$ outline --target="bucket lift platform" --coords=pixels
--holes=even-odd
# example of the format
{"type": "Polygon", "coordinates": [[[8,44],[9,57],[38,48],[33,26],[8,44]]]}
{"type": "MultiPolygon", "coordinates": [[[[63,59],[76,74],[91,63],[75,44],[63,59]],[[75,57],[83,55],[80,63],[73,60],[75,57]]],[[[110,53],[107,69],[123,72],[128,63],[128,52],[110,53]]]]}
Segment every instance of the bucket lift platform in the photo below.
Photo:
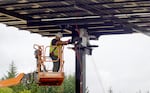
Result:
{"type": "Polygon", "coordinates": [[[60,86],[62,83],[64,79],[64,72],[39,72],[38,75],[39,73],[38,77],[39,75],[39,80],[38,81],[40,82],[38,82],[40,86],[60,86]]]}
{"type": "Polygon", "coordinates": [[[56,60],[47,60],[47,57],[45,53],[46,53],[46,49],[50,46],[43,47],[45,46],[36,45],[35,43],[34,48],[37,49],[37,64],[38,62],[37,67],[38,75],[38,79],[37,81],[38,85],[43,86],[59,86],[63,83],[64,79],[64,74],[63,65],[64,61],[62,56],[63,54],[63,46],[59,48],[57,49],[59,49],[58,54],[58,59],[56,60]],[[55,61],[60,60],[60,68],[58,72],[53,72],[50,70],[51,71],[46,70],[44,63],[45,62],[57,62],[55,61]],[[42,65],[45,69],[45,71],[43,70],[42,72],[41,67],[42,65]]]}

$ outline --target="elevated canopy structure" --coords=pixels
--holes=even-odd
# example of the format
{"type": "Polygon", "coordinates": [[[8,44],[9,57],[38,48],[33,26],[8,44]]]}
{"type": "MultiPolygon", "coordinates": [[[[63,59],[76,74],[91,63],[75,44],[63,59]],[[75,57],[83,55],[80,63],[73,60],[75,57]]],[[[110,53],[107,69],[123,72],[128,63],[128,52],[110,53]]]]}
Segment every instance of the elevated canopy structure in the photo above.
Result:
{"type": "Polygon", "coordinates": [[[59,32],[63,32],[64,36],[71,36],[71,29],[74,25],[78,25],[78,27],[86,26],[87,30],[90,35],[94,35],[97,37],[101,35],[116,34],[125,34],[129,33],[140,32],[148,34],[150,30],[150,1],[148,0],[1,0],[0,3],[0,23],[3,23],[8,25],[9,26],[14,26],[22,30],[27,30],[31,32],[32,33],[37,33],[42,35],[43,36],[52,36],[56,33],[59,32]]]}
{"type": "Polygon", "coordinates": [[[99,36],[104,35],[119,34],[142,33],[148,35],[150,35],[150,1],[148,0],[0,0],[0,23],[3,23],[9,26],[14,26],[20,29],[21,30],[26,30],[31,32],[32,33],[37,33],[43,36],[54,36],[57,32],[62,32],[64,37],[72,36],[75,41],[79,42],[73,45],[75,45],[76,53],[76,93],[85,93],[86,89],[85,78],[85,72],[86,67],[85,56],[88,50],[89,55],[91,49],[87,41],[88,41],[87,37],[93,37],[97,39],[99,36]],[[81,33],[82,31],[82,35],[77,35],[79,30],[81,33]]]}

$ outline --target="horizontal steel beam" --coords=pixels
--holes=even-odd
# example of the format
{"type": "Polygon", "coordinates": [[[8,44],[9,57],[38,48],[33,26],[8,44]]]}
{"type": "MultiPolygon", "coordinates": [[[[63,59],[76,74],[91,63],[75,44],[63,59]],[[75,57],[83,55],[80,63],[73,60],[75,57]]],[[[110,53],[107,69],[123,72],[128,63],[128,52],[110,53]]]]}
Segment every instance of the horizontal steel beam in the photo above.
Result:
{"type": "MultiPolygon", "coordinates": [[[[93,12],[93,13],[98,15],[105,14],[112,16],[110,18],[113,18],[108,20],[116,21],[116,22],[125,26],[132,29],[137,29],[133,31],[137,31],[146,35],[150,35],[142,32],[144,31],[145,32],[150,32],[150,31],[144,28],[138,26],[130,22],[127,21],[129,20],[121,19],[116,17],[110,13],[106,11],[101,10],[100,6],[98,9],[92,8],[94,7],[89,7],[89,6],[83,3],[79,3],[81,2],[79,0],[75,0],[78,1],[77,4],[77,6],[88,10],[89,11],[93,12]]],[[[108,19],[108,18],[104,18],[107,19],[108,19]]],[[[102,5],[101,7],[103,7],[102,5]]]]}

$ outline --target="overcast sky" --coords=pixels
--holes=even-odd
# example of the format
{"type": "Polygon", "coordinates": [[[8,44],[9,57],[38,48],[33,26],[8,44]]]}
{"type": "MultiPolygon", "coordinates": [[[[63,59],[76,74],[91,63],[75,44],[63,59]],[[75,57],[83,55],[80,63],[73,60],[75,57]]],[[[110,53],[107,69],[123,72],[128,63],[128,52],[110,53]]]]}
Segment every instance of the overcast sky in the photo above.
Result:
{"type": "MultiPolygon", "coordinates": [[[[93,51],[93,55],[91,56],[87,56],[87,85],[90,91],[90,93],[108,93],[108,89],[111,87],[114,91],[114,93],[138,93],[141,89],[142,93],[146,93],[150,88],[150,37],[146,36],[142,34],[128,34],[124,35],[113,35],[101,36],[98,41],[90,42],[99,45],[99,47],[94,49],[93,51]]],[[[4,76],[8,70],[9,65],[13,60],[17,68],[18,73],[24,72],[26,73],[34,71],[36,68],[36,61],[35,63],[33,44],[48,45],[49,45],[50,42],[52,38],[42,37],[40,35],[31,33],[28,31],[18,30],[17,28],[13,27],[9,27],[5,25],[1,24],[0,25],[0,68],[1,74],[0,72],[0,77],[4,76]]],[[[65,73],[68,74],[73,74],[75,70],[75,58],[74,51],[66,48],[72,45],[69,45],[65,47],[65,73]]]]}

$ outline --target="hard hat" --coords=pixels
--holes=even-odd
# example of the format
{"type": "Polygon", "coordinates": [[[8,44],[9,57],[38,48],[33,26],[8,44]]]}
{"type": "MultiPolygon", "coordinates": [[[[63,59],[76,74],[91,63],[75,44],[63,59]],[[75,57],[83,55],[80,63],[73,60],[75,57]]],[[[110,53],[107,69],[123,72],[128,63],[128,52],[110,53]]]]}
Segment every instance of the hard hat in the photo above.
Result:
{"type": "Polygon", "coordinates": [[[60,32],[59,32],[55,35],[60,38],[62,37],[62,33],[60,32]]]}

